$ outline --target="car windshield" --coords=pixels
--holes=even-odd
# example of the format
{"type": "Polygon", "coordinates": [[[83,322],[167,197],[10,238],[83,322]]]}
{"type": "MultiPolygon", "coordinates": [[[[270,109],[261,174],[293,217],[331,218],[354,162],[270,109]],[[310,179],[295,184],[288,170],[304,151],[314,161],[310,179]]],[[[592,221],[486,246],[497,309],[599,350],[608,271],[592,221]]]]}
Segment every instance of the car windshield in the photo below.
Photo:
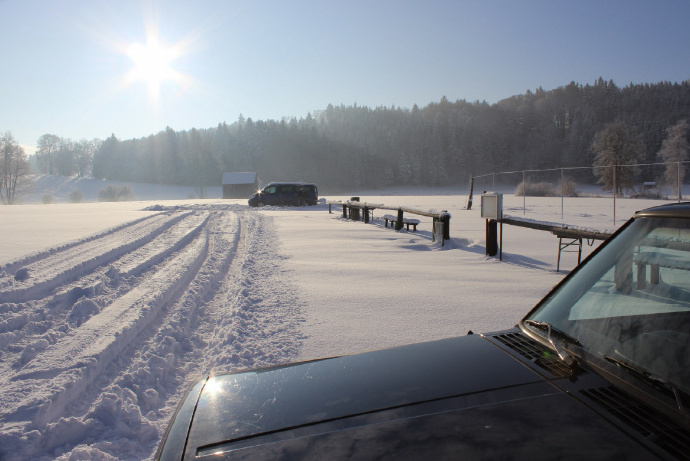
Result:
{"type": "MultiPolygon", "coordinates": [[[[638,218],[582,267],[564,284],[543,301],[523,322],[527,326],[543,322],[577,340],[585,351],[685,392],[690,392],[690,370],[687,357],[687,346],[690,342],[690,220],[671,218],[638,218]]],[[[534,332],[544,335],[543,328],[534,332]]]]}

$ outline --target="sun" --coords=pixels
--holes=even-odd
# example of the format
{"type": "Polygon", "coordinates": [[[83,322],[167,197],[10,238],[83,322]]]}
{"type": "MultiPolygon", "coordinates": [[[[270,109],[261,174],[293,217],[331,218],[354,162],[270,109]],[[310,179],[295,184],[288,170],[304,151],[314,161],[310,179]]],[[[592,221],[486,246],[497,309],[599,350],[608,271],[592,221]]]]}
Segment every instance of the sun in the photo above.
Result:
{"type": "Polygon", "coordinates": [[[158,88],[161,82],[173,78],[174,72],[171,67],[171,63],[175,56],[170,48],[161,45],[156,41],[148,41],[145,45],[140,43],[135,43],[130,46],[128,50],[127,55],[132,59],[133,67],[129,74],[129,78],[132,83],[141,80],[145,82],[151,87],[158,88]]]}
{"type": "Polygon", "coordinates": [[[139,82],[147,84],[149,97],[153,100],[159,100],[161,88],[167,81],[181,85],[187,80],[186,76],[173,68],[173,61],[183,54],[181,45],[166,46],[155,33],[149,32],[145,43],[131,43],[127,48],[125,54],[132,60],[132,67],[125,76],[125,81],[129,85],[139,82]]]}

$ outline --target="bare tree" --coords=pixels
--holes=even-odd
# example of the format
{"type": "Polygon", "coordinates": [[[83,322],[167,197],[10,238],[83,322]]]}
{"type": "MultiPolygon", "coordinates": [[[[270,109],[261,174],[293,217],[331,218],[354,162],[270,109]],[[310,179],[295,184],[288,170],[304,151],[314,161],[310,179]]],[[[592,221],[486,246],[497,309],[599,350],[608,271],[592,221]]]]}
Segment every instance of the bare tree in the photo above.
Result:
{"type": "Polygon", "coordinates": [[[74,144],[74,160],[78,177],[86,177],[91,175],[93,160],[95,152],[97,151],[101,142],[97,139],[90,140],[82,139],[74,144]]]}
{"type": "Polygon", "coordinates": [[[218,171],[219,167],[216,155],[216,148],[209,138],[208,133],[203,130],[192,129],[188,134],[185,139],[187,150],[188,168],[194,183],[199,189],[200,198],[204,198],[204,187],[208,185],[212,184],[213,173],[218,171]]]}
{"type": "Polygon", "coordinates": [[[639,169],[635,164],[641,159],[645,151],[645,146],[640,135],[632,132],[628,125],[622,121],[609,124],[595,135],[592,149],[595,155],[594,164],[595,168],[594,172],[599,178],[599,183],[604,185],[605,190],[612,190],[617,195],[622,195],[624,190],[633,188],[635,175],[639,169]]]}
{"type": "Polygon", "coordinates": [[[52,134],[45,134],[39,137],[37,144],[36,158],[37,160],[39,171],[42,173],[51,175],[55,174],[56,154],[61,144],[62,140],[59,136],[52,134]]]}
{"type": "Polygon", "coordinates": [[[676,124],[666,129],[667,135],[657,155],[660,160],[666,163],[664,178],[665,182],[673,188],[674,192],[680,195],[678,188],[683,182],[685,171],[685,167],[682,162],[687,161],[690,148],[687,138],[688,131],[690,127],[687,120],[681,120],[676,124]]]}
{"type": "Polygon", "coordinates": [[[0,199],[5,204],[13,204],[15,201],[15,196],[18,186],[24,177],[29,174],[30,169],[26,154],[13,137],[11,132],[6,132],[0,139],[0,199]]]}
{"type": "Polygon", "coordinates": [[[54,174],[65,176],[73,176],[77,171],[75,142],[69,138],[61,138],[57,151],[55,152],[54,169],[54,174]]]}

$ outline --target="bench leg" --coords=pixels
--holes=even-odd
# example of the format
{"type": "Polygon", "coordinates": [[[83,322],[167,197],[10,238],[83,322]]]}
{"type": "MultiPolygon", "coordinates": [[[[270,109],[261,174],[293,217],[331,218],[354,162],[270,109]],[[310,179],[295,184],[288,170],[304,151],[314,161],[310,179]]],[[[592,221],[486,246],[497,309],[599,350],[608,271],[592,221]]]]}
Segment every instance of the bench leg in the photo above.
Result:
{"type": "Polygon", "coordinates": [[[642,289],[646,287],[646,264],[641,263],[637,263],[637,288],[638,290],[642,289]]]}
{"type": "Polygon", "coordinates": [[[559,272],[560,263],[561,253],[563,248],[562,243],[562,239],[563,238],[559,237],[559,248],[557,260],[557,272],[559,272]]]}
{"type": "Polygon", "coordinates": [[[653,284],[658,284],[660,280],[659,265],[653,264],[652,263],[650,270],[650,283],[653,284]]]}

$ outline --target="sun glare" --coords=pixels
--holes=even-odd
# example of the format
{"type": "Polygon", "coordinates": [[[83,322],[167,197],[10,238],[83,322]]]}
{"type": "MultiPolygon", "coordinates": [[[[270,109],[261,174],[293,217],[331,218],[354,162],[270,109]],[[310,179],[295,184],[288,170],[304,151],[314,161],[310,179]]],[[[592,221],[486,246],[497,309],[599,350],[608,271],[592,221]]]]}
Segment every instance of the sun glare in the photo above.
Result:
{"type": "Polygon", "coordinates": [[[161,42],[156,33],[148,31],[146,43],[133,43],[128,46],[125,53],[132,61],[132,68],[125,76],[125,81],[129,85],[139,82],[147,84],[149,97],[156,102],[159,98],[162,86],[167,82],[171,82],[181,86],[187,81],[188,77],[174,69],[172,65],[174,60],[183,54],[181,45],[167,46],[161,42]]]}

